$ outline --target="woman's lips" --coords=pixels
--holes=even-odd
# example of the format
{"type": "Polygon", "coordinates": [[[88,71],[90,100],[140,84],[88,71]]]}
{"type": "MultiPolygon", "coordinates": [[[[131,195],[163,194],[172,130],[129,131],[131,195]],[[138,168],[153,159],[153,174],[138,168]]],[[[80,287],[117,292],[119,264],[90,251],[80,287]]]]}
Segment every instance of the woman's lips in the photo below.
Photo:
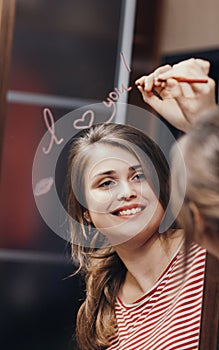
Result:
{"type": "Polygon", "coordinates": [[[143,205],[139,205],[133,205],[125,206],[118,208],[111,213],[112,214],[118,216],[131,216],[137,214],[141,212],[145,209],[145,206],[143,205]]]}

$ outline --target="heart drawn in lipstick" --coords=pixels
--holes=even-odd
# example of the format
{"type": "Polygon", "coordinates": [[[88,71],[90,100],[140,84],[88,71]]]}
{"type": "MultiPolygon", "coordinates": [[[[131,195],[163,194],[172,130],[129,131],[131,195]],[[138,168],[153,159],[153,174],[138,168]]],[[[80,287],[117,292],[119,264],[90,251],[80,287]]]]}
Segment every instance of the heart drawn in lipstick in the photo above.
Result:
{"type": "Polygon", "coordinates": [[[91,127],[93,123],[94,119],[94,112],[91,110],[86,110],[88,111],[84,112],[81,118],[75,120],[73,124],[74,128],[77,129],[83,129],[91,127]]]}

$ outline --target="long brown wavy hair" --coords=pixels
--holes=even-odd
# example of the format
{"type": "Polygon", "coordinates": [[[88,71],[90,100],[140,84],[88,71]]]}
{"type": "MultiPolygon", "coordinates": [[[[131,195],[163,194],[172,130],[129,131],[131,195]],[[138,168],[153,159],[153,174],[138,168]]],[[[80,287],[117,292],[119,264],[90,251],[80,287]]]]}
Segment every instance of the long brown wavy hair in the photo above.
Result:
{"type": "Polygon", "coordinates": [[[84,190],[84,178],[83,174],[92,151],[92,145],[97,143],[99,147],[104,144],[110,144],[128,150],[138,158],[142,166],[151,187],[157,196],[164,210],[166,209],[169,199],[169,168],[164,156],[158,146],[147,136],[137,129],[126,125],[114,124],[102,124],[100,125],[95,125],[78,133],[71,141],[68,165],[68,188],[67,192],[68,204],[68,210],[72,243],[72,256],[74,261],[78,266],[78,270],[83,274],[86,284],[86,297],[78,312],[76,330],[76,336],[79,347],[83,350],[88,350],[105,349],[110,346],[112,340],[116,335],[116,322],[114,308],[116,297],[125,278],[126,272],[126,268],[114,249],[108,243],[103,235],[94,228],[85,218],[86,204],[84,190]]]}

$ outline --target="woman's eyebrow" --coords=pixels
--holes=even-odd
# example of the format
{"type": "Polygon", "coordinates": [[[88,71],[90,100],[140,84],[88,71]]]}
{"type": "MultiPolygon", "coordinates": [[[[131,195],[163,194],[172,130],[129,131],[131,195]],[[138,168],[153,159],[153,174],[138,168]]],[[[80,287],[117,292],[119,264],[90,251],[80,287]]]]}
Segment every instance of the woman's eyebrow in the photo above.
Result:
{"type": "Polygon", "coordinates": [[[101,176],[105,176],[108,175],[109,176],[114,174],[117,172],[114,170],[107,170],[109,171],[102,172],[94,175],[93,177],[94,179],[101,176]]]}
{"type": "Polygon", "coordinates": [[[142,169],[142,168],[141,164],[137,164],[139,165],[134,165],[130,167],[129,166],[129,170],[137,170],[142,169]]]}
{"type": "MultiPolygon", "coordinates": [[[[102,172],[94,175],[93,177],[94,179],[101,176],[108,176],[116,174],[116,170],[108,170],[103,172],[102,172]]],[[[135,170],[134,171],[141,169],[143,167],[139,164],[131,166],[130,166],[128,170],[131,171],[135,170]]]]}

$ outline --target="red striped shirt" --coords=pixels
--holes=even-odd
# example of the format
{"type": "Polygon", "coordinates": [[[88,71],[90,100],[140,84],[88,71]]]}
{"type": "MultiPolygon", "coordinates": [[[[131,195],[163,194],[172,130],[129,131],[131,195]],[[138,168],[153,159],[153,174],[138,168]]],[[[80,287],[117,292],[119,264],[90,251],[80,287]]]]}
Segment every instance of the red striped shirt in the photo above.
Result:
{"type": "Polygon", "coordinates": [[[113,338],[112,345],[107,350],[198,350],[203,293],[205,262],[206,255],[205,250],[201,248],[196,244],[192,244],[187,257],[186,267],[184,270],[185,257],[184,253],[178,252],[171,262],[154,287],[142,297],[132,304],[125,304],[118,297],[116,302],[115,309],[117,324],[117,337],[113,338]]]}

